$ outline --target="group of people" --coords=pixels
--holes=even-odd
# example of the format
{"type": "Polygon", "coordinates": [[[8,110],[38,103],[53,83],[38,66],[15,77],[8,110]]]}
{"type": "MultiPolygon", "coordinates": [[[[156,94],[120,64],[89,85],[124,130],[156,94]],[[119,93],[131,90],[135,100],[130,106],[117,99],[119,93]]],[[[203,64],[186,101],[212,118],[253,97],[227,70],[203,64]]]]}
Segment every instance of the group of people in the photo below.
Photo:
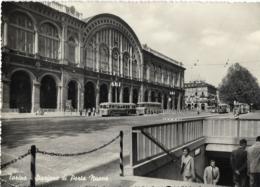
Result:
{"type": "MultiPolygon", "coordinates": [[[[239,148],[231,152],[230,162],[233,172],[233,181],[236,187],[260,187],[260,136],[258,136],[255,143],[251,146],[247,148],[247,142],[245,139],[241,139],[239,148]]],[[[188,181],[192,182],[196,179],[194,162],[194,158],[189,154],[191,150],[187,147],[183,147],[183,154],[181,160],[181,173],[184,181],[188,181]]],[[[216,164],[215,160],[210,160],[210,165],[205,168],[203,178],[205,184],[211,184],[216,185],[220,178],[220,171],[216,164]]]]}
{"type": "Polygon", "coordinates": [[[245,139],[241,139],[239,148],[238,148],[231,153],[231,165],[233,172],[233,180],[235,184],[235,187],[260,187],[260,136],[258,136],[255,143],[251,146],[247,148],[247,142],[245,139]]]}

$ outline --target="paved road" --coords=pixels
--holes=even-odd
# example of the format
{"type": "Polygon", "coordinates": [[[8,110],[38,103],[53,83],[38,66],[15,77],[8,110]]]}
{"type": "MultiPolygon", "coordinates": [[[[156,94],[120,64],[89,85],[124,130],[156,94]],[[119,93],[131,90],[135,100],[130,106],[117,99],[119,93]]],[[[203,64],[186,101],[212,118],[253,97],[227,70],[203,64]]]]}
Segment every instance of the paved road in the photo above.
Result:
{"type": "MultiPolygon", "coordinates": [[[[7,120],[3,121],[2,128],[2,164],[10,160],[11,160],[27,151],[31,145],[35,145],[41,150],[53,152],[68,153],[75,153],[90,150],[106,143],[118,135],[120,130],[124,130],[124,155],[129,156],[129,148],[130,140],[129,131],[131,126],[136,125],[155,123],[159,121],[165,121],[174,120],[175,118],[196,116],[193,112],[188,114],[164,114],[148,116],[137,116],[97,118],[76,117],[58,118],[52,118],[7,120]]],[[[108,172],[110,176],[118,176],[119,174],[118,160],[119,156],[119,143],[118,140],[102,150],[87,155],[75,157],[53,157],[37,154],[37,173],[41,176],[60,177],[88,170],[93,172],[93,168],[114,160],[114,164],[107,168],[107,172],[104,169],[100,174],[94,169],[95,173],[102,175],[108,172]]],[[[28,184],[30,176],[30,157],[26,157],[25,159],[12,165],[5,170],[2,171],[2,175],[8,176],[16,174],[17,175],[26,176],[27,181],[13,181],[11,182],[22,184],[28,184]]],[[[126,162],[127,164],[129,162],[129,158],[127,157],[126,162]]]]}

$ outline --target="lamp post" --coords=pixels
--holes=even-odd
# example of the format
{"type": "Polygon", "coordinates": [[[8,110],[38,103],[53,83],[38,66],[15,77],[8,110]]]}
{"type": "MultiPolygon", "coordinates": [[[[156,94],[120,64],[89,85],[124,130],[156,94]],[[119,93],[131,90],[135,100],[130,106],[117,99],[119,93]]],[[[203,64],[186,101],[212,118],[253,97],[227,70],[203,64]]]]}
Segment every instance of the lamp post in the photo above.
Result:
{"type": "Polygon", "coordinates": [[[121,82],[118,81],[116,76],[115,79],[112,83],[111,85],[113,85],[111,86],[115,88],[115,100],[116,104],[117,102],[118,98],[117,100],[118,94],[117,96],[118,90],[118,89],[121,85],[121,82]]]}
{"type": "MultiPolygon", "coordinates": [[[[170,91],[169,95],[171,96],[169,99],[170,103],[172,100],[172,96],[175,96],[175,92],[174,91],[170,91]]],[[[173,106],[172,106],[171,109],[175,107],[173,106]]]]}

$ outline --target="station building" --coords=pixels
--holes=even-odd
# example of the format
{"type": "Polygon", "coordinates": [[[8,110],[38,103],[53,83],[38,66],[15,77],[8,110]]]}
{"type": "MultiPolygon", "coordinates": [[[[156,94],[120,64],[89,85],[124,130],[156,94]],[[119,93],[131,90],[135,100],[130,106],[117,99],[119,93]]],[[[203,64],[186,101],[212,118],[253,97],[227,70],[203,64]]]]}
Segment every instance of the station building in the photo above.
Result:
{"type": "Polygon", "coordinates": [[[185,108],[189,110],[190,109],[196,109],[197,107],[201,110],[206,110],[208,106],[216,106],[218,102],[217,92],[217,88],[210,84],[205,82],[206,81],[192,81],[188,83],[186,83],[184,84],[185,92],[185,108]]]}
{"type": "Polygon", "coordinates": [[[184,98],[184,68],[181,62],[172,59],[147,46],[141,44],[132,28],[118,16],[110,14],[100,14],[82,20],[82,14],[76,11],[74,7],[68,7],[56,2],[2,2],[2,9],[2,95],[2,112],[34,112],[41,110],[55,112],[64,111],[69,108],[78,111],[90,108],[98,108],[101,102],[127,102],[135,103],[145,101],[156,101],[162,103],[163,109],[182,109],[184,98]]]}

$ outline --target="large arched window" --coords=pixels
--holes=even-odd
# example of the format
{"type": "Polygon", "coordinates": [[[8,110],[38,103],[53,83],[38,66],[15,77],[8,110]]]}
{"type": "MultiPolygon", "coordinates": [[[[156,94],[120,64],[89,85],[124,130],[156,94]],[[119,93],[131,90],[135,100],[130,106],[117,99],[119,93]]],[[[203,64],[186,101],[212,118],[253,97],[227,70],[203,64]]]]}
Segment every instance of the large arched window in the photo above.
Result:
{"type": "Polygon", "coordinates": [[[137,80],[138,76],[138,72],[139,74],[138,68],[138,64],[136,59],[134,59],[132,63],[132,67],[133,71],[132,69],[133,74],[133,78],[136,78],[137,80]]]}
{"type": "Polygon", "coordinates": [[[28,53],[33,53],[34,39],[34,29],[32,20],[26,14],[18,12],[14,12],[10,18],[10,21],[8,35],[8,44],[10,48],[23,52],[28,53]]]}
{"type": "Polygon", "coordinates": [[[94,71],[95,67],[96,55],[96,51],[95,47],[93,43],[89,43],[89,44],[86,49],[86,65],[88,69],[93,69],[94,71]]]}
{"type": "Polygon", "coordinates": [[[143,75],[145,80],[148,80],[148,73],[147,69],[148,71],[147,64],[144,64],[144,70],[143,71],[144,75],[143,75]]]}
{"type": "Polygon", "coordinates": [[[150,79],[153,83],[155,79],[155,68],[154,64],[151,64],[150,69],[150,79]]]}
{"type": "Polygon", "coordinates": [[[123,72],[124,76],[127,76],[128,78],[129,74],[129,54],[128,53],[124,53],[123,56],[123,68],[124,66],[123,70],[124,74],[123,72]]]}
{"type": "Polygon", "coordinates": [[[115,75],[119,75],[120,70],[119,57],[119,52],[117,48],[114,48],[112,51],[112,66],[113,74],[115,75]]]}
{"type": "Polygon", "coordinates": [[[76,42],[74,38],[72,37],[70,37],[68,41],[68,57],[69,63],[75,64],[76,62],[76,42]]]}
{"type": "Polygon", "coordinates": [[[162,70],[161,66],[159,66],[158,71],[158,82],[161,83],[162,83],[162,70]]]}
{"type": "Polygon", "coordinates": [[[108,47],[104,44],[100,45],[99,51],[100,61],[100,68],[101,72],[103,72],[108,73],[109,71],[109,51],[108,47]]]}
{"type": "Polygon", "coordinates": [[[40,55],[45,57],[54,59],[58,59],[59,42],[58,31],[56,27],[50,23],[45,23],[41,25],[39,31],[39,53],[40,55]]]}

